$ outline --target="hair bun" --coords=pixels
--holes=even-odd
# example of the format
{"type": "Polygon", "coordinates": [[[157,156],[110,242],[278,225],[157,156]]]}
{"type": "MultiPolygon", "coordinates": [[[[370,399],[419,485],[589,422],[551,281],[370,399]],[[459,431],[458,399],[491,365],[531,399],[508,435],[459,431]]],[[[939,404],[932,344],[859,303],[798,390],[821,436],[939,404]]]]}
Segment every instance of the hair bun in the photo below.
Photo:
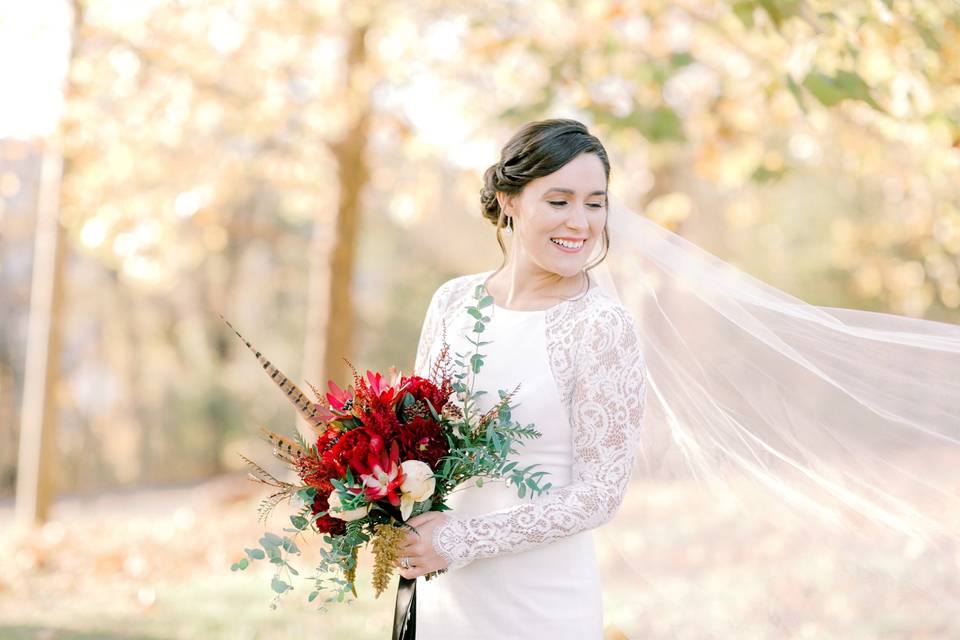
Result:
{"type": "Polygon", "coordinates": [[[481,212],[486,219],[496,226],[500,217],[500,207],[496,195],[498,188],[502,183],[502,166],[499,162],[487,168],[484,174],[484,187],[480,190],[481,208],[481,212]]]}

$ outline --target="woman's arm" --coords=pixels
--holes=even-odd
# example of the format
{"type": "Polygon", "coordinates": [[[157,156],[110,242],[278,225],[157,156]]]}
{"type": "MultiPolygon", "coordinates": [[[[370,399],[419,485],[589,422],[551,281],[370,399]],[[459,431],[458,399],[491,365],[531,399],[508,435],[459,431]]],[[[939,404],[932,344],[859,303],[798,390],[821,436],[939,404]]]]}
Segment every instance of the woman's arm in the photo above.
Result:
{"type": "Polygon", "coordinates": [[[450,570],[460,568],[474,559],[521,551],[599,526],[610,520],[618,509],[629,482],[638,447],[645,407],[645,362],[633,321],[628,312],[618,304],[593,309],[579,357],[570,409],[573,446],[573,473],[570,485],[549,490],[536,499],[476,517],[460,518],[446,511],[446,521],[434,530],[433,544],[437,552],[446,559],[450,570]]]}
{"type": "Polygon", "coordinates": [[[430,365],[427,361],[430,349],[434,341],[434,337],[438,330],[442,315],[441,308],[449,285],[445,283],[436,289],[432,296],[426,312],[421,331],[415,358],[415,364],[413,374],[422,377],[428,377],[430,365]]]}

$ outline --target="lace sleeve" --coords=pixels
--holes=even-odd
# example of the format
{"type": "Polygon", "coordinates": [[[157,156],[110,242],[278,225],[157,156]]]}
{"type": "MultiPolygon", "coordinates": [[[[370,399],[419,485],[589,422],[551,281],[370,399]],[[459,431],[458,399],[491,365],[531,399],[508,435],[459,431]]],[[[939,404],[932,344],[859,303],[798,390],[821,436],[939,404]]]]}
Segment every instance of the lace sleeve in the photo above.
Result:
{"type": "Polygon", "coordinates": [[[476,517],[463,518],[447,513],[448,518],[433,534],[434,547],[448,562],[448,571],[460,568],[474,559],[521,551],[599,526],[612,519],[620,505],[634,466],[645,408],[646,367],[638,337],[630,314],[620,305],[604,305],[590,312],[577,362],[569,413],[572,431],[574,459],[571,484],[550,489],[533,500],[476,517]]]}
{"type": "Polygon", "coordinates": [[[428,377],[430,364],[428,360],[431,347],[440,329],[443,313],[442,309],[448,288],[447,282],[436,289],[427,308],[421,331],[415,358],[414,375],[428,377]]]}

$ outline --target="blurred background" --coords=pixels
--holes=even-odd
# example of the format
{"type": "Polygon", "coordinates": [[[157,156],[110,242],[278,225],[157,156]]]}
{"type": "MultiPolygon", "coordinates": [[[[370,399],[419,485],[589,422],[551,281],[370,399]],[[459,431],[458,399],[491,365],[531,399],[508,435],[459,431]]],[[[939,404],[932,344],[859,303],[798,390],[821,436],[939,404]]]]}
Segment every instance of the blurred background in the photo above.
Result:
{"type": "MultiPolygon", "coordinates": [[[[0,532],[0,638],[386,638],[393,616],[393,592],[374,600],[364,557],[357,585],[362,601],[323,615],[306,602],[306,580],[271,611],[270,572],[228,570],[262,534],[255,506],[269,492],[247,480],[239,454],[269,460],[257,426],[294,430],[293,411],[218,315],[222,314],[296,383],[346,379],[345,357],[362,369],[411,368],[425,308],[435,287],[452,276],[496,267],[501,259],[491,225],[479,216],[481,177],[511,134],[527,120],[573,116],[599,136],[612,156],[611,190],[633,208],[752,274],[813,304],[868,309],[960,324],[960,8],[954,0],[773,0],[406,2],[371,0],[38,0],[0,3],[0,532]]],[[[701,550],[736,544],[684,507],[682,487],[657,504],[657,519],[685,529],[656,548],[666,587],[651,599],[603,544],[607,638],[919,638],[960,637],[955,621],[920,619],[904,607],[892,618],[834,592],[827,565],[780,601],[798,603],[771,628],[766,595],[749,579],[776,570],[776,554],[759,545],[722,571],[701,550]]],[[[300,567],[307,573],[317,549],[305,549],[300,567]]],[[[283,527],[281,508],[270,527],[283,527]]]]}

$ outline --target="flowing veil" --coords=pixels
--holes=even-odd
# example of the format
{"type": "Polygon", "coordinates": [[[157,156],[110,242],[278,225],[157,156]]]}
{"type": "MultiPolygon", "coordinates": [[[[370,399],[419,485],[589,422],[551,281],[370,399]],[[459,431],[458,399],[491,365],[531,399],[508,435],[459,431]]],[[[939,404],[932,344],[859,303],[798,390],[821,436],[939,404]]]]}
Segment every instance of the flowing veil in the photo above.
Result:
{"type": "Polygon", "coordinates": [[[950,613],[960,609],[960,326],[898,315],[811,305],[749,275],[611,198],[608,209],[611,246],[607,258],[592,273],[621,300],[635,320],[647,365],[646,413],[642,441],[629,489],[615,519],[597,531],[599,546],[605,549],[604,583],[618,617],[610,621],[624,629],[652,631],[651,615],[680,610],[704,617],[703,630],[718,628],[710,602],[725,599],[742,609],[723,624],[741,625],[745,637],[871,637],[855,624],[866,611],[884,617],[890,630],[927,630],[934,638],[960,632],[950,613]],[[679,565],[689,570],[677,580],[679,565]]]}

